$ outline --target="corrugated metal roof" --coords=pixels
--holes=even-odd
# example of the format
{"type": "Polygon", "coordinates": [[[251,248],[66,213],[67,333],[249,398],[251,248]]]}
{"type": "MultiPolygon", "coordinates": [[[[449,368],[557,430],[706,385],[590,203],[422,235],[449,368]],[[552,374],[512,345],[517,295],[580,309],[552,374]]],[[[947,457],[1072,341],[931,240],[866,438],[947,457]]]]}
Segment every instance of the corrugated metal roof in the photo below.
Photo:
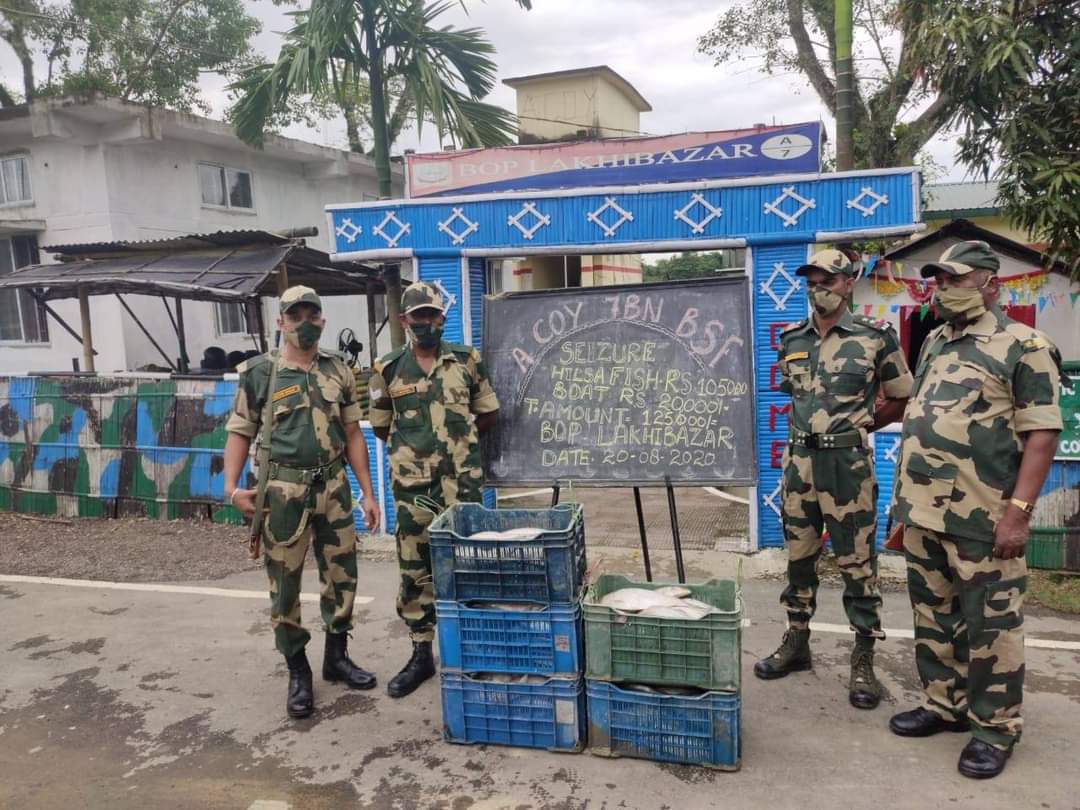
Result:
{"type": "Polygon", "coordinates": [[[933,184],[926,185],[923,190],[924,203],[923,208],[924,213],[990,210],[997,210],[997,205],[995,201],[998,191],[998,181],[968,182],[933,184]]]}
{"type": "MultiPolygon", "coordinates": [[[[352,269],[330,266],[328,255],[282,239],[283,244],[246,244],[240,247],[202,245],[200,250],[132,250],[128,253],[112,250],[110,255],[28,266],[17,270],[0,280],[0,288],[37,288],[45,300],[73,298],[84,288],[91,295],[125,293],[168,296],[196,300],[232,302],[277,295],[277,268],[284,263],[290,284],[306,284],[322,295],[364,294],[385,289],[375,271],[360,265],[352,269]]],[[[169,240],[172,245],[185,240],[169,240]]]]}
{"type": "Polygon", "coordinates": [[[223,230],[202,234],[187,234],[174,237],[141,240],[66,244],[43,246],[42,250],[68,256],[137,252],[197,250],[212,246],[226,247],[231,246],[264,244],[269,245],[284,245],[295,241],[286,237],[263,230],[223,230]]]}

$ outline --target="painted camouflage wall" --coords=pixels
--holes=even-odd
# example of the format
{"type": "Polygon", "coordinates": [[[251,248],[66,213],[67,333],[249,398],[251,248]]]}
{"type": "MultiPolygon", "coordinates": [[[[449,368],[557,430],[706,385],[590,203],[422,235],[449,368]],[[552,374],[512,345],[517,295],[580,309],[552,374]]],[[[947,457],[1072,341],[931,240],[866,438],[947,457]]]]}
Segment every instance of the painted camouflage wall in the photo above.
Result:
{"type": "MultiPolygon", "coordinates": [[[[0,509],[51,515],[95,517],[140,516],[169,519],[198,517],[239,524],[241,515],[224,500],[223,451],[226,436],[224,428],[236,390],[236,379],[179,379],[142,375],[92,376],[0,377],[0,509]]],[[[383,454],[372,453],[373,479],[379,492],[377,462],[383,454]]],[[[368,429],[369,449],[376,441],[368,429]]],[[[254,484],[248,470],[243,474],[254,484]]]]}

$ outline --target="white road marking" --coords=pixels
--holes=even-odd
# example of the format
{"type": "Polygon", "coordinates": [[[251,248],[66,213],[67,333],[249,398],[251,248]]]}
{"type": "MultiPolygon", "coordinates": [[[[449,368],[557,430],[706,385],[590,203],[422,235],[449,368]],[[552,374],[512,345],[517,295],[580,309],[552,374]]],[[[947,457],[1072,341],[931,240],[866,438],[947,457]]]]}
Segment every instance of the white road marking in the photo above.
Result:
{"type": "MultiPolygon", "coordinates": [[[[1047,649],[1070,650],[1080,651],[1080,641],[1063,641],[1025,637],[1025,647],[1047,649]]],[[[811,629],[818,632],[844,634],[852,634],[851,628],[847,625],[812,622],[811,629]]],[[[914,639],[914,631],[904,629],[886,629],[884,631],[887,637],[909,639],[914,639]]]]}
{"type": "MultiPolygon", "coordinates": [[[[173,585],[161,583],[133,583],[12,575],[0,575],[0,583],[18,583],[112,590],[119,590],[213,596],[242,599],[257,599],[266,600],[270,597],[268,591],[244,590],[195,586],[173,585]]],[[[304,602],[318,602],[320,597],[313,593],[302,593],[299,598],[304,602]]],[[[353,604],[367,604],[373,601],[375,597],[356,595],[353,604]]]]}

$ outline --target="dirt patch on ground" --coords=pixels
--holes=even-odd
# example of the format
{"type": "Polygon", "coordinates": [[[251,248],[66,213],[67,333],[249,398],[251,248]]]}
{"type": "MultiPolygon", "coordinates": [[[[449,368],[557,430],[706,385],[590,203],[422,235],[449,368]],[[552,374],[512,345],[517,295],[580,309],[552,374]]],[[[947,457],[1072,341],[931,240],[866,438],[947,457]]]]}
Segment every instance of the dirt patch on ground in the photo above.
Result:
{"type": "Polygon", "coordinates": [[[102,580],[142,582],[216,579],[262,566],[246,558],[246,527],[216,524],[209,521],[166,521],[147,519],[77,519],[49,521],[31,520],[16,514],[0,514],[0,573],[9,574],[102,580]]]}

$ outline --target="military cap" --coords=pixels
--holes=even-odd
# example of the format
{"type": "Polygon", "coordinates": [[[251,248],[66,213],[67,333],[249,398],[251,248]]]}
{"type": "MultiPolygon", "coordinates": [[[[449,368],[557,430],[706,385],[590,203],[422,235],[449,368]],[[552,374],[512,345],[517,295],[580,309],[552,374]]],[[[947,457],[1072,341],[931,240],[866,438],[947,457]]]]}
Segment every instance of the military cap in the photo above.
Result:
{"type": "Polygon", "coordinates": [[[427,308],[437,309],[445,314],[446,310],[442,294],[438,288],[433,285],[423,282],[414,282],[403,291],[401,302],[401,309],[403,314],[407,314],[415,310],[427,308]]]}
{"type": "Polygon", "coordinates": [[[321,300],[319,296],[312,288],[301,285],[296,285],[285,290],[280,299],[280,313],[284,314],[300,303],[306,303],[322,310],[321,300]]]}
{"type": "Polygon", "coordinates": [[[842,251],[835,249],[829,249],[820,251],[812,255],[806,264],[799,267],[796,271],[797,275],[805,276],[811,270],[821,270],[831,275],[842,274],[848,277],[853,277],[857,274],[858,266],[849,259],[842,251]]]}
{"type": "Polygon", "coordinates": [[[987,270],[996,274],[1000,267],[999,259],[985,241],[964,241],[951,246],[944,251],[938,261],[924,265],[921,270],[922,278],[928,278],[942,271],[954,276],[962,276],[978,270],[987,270]]]}

